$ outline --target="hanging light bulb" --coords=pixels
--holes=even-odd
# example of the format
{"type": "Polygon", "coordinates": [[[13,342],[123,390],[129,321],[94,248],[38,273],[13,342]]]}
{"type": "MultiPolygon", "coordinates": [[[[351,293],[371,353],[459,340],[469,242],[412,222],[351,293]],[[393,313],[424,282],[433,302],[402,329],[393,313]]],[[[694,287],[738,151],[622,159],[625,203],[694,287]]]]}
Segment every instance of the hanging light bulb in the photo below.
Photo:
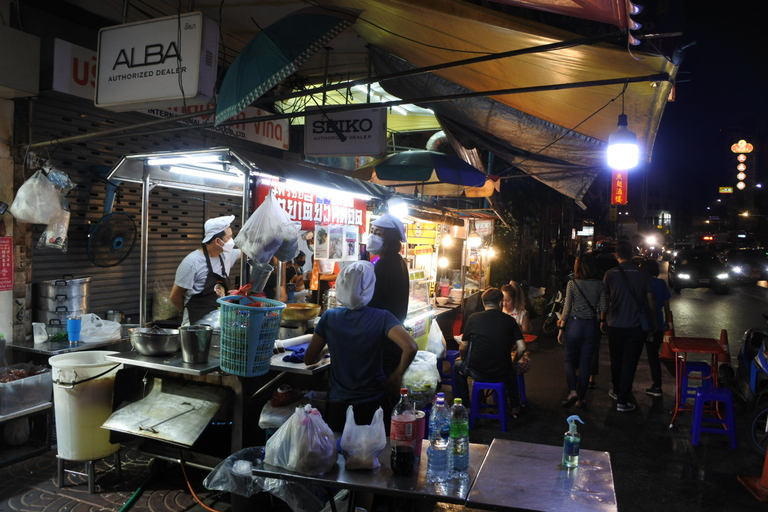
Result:
{"type": "Polygon", "coordinates": [[[608,166],[617,170],[627,170],[637,166],[639,159],[639,150],[637,142],[637,136],[627,128],[628,124],[627,117],[624,113],[624,90],[622,93],[622,112],[619,116],[618,125],[618,130],[611,134],[608,139],[607,160],[608,166]]]}

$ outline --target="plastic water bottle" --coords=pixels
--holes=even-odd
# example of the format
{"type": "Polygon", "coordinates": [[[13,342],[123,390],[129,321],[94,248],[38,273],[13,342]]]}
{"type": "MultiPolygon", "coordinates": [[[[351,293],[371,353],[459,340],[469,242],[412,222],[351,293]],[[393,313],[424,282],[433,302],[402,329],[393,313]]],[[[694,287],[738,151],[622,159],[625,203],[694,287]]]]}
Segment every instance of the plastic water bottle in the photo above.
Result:
{"type": "Polygon", "coordinates": [[[450,434],[450,449],[453,478],[463,478],[468,476],[469,472],[469,426],[467,410],[463,405],[461,398],[455,398],[451,413],[450,434]]]}
{"type": "Polygon", "coordinates": [[[397,474],[406,475],[412,472],[415,461],[416,427],[416,416],[413,405],[408,397],[408,388],[400,388],[401,399],[394,408],[392,413],[390,434],[391,442],[391,457],[390,466],[393,473],[397,474]]]}
{"type": "Polygon", "coordinates": [[[439,392],[431,411],[429,427],[429,439],[430,443],[427,453],[428,462],[427,473],[427,482],[442,482],[450,479],[451,470],[449,452],[451,413],[450,409],[446,407],[444,393],[439,392]]]}

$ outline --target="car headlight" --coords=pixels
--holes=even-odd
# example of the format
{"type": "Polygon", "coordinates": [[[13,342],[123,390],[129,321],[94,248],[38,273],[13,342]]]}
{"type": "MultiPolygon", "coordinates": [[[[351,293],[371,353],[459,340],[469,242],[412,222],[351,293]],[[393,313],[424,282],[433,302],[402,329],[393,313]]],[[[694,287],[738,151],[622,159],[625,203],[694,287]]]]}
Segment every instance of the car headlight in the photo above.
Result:
{"type": "Polygon", "coordinates": [[[683,279],[689,279],[691,278],[690,274],[684,273],[680,273],[679,275],[678,273],[678,278],[683,279]]]}
{"type": "Polygon", "coordinates": [[[742,273],[743,271],[742,267],[740,266],[734,266],[733,268],[732,266],[732,271],[734,271],[736,273],[742,273]]]}
{"type": "Polygon", "coordinates": [[[718,279],[725,280],[729,278],[729,276],[727,272],[726,272],[724,273],[719,274],[716,276],[718,279]]]}

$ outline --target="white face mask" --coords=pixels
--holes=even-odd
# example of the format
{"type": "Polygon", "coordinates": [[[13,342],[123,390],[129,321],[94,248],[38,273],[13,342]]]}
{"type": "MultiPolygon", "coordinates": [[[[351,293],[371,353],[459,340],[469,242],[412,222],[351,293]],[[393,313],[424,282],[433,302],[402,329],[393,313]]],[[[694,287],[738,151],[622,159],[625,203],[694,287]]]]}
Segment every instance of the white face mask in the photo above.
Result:
{"type": "Polygon", "coordinates": [[[381,251],[384,242],[382,238],[376,235],[371,234],[368,238],[368,243],[366,247],[369,252],[375,255],[381,251]]]}
{"type": "Polygon", "coordinates": [[[234,248],[235,247],[235,243],[233,239],[230,239],[230,240],[226,242],[222,248],[223,252],[231,252],[234,248]]]}

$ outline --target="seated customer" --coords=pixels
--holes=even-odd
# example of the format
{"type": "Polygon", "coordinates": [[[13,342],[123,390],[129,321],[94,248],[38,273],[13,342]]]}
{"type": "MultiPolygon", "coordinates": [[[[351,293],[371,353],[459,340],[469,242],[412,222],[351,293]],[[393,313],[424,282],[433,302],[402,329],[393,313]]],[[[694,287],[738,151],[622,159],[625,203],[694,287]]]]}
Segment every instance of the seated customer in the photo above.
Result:
{"type": "Polygon", "coordinates": [[[357,425],[369,424],[380,405],[384,410],[385,426],[388,430],[391,410],[385,390],[400,389],[403,375],[416,355],[418,346],[395,316],[388,311],[367,306],[373,295],[376,281],[373,264],[366,261],[356,261],[346,266],[340,273],[336,282],[336,295],[342,306],[327,310],[316,325],[312,338],[305,353],[304,361],[307,366],[319,361],[327,344],[331,357],[329,391],[329,401],[326,421],[334,432],[343,432],[347,407],[353,405],[357,425]],[[402,349],[399,364],[391,375],[385,379],[382,360],[385,343],[394,343],[402,349]]]}
{"type": "Polygon", "coordinates": [[[467,320],[459,349],[462,359],[456,362],[454,369],[454,380],[458,396],[469,406],[469,392],[467,376],[481,382],[505,382],[512,415],[520,411],[519,393],[516,369],[516,365],[512,358],[515,351],[521,358],[525,351],[525,345],[523,335],[515,319],[503,312],[503,294],[498,288],[488,288],[482,295],[482,300],[485,310],[471,315],[467,320]]]}

